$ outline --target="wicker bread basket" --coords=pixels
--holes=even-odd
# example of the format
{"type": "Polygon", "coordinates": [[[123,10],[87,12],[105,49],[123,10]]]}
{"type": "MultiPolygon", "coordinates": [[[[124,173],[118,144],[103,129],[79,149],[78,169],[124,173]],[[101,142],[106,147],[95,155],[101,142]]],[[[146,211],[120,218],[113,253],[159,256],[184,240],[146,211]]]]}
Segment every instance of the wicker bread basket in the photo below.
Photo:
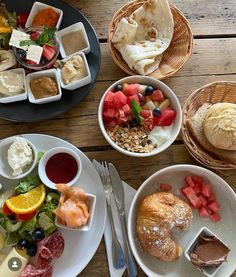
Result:
{"type": "Polygon", "coordinates": [[[220,81],[222,82],[217,82],[211,83],[200,88],[192,93],[188,98],[183,108],[183,123],[182,130],[183,140],[187,149],[192,156],[199,162],[205,166],[211,168],[221,170],[227,170],[236,169],[236,164],[233,164],[213,156],[211,153],[209,153],[200,146],[188,128],[188,126],[186,123],[188,118],[191,118],[200,107],[205,103],[212,103],[212,104],[225,102],[232,103],[236,104],[236,82],[220,81]]]}
{"type": "MultiPolygon", "coordinates": [[[[174,20],[174,32],[172,40],[169,48],[165,51],[158,69],[152,73],[148,75],[157,79],[161,80],[169,77],[175,74],[184,65],[191,55],[193,46],[193,37],[191,29],[187,20],[179,10],[172,4],[170,5],[174,20]]],[[[148,0],[136,0],[128,3],[118,10],[113,17],[109,26],[108,33],[108,42],[111,55],[117,65],[123,70],[130,75],[137,75],[137,71],[131,70],[127,64],[122,57],[120,53],[114,46],[112,42],[113,35],[117,25],[122,18],[130,16],[133,12],[148,0]]]]}

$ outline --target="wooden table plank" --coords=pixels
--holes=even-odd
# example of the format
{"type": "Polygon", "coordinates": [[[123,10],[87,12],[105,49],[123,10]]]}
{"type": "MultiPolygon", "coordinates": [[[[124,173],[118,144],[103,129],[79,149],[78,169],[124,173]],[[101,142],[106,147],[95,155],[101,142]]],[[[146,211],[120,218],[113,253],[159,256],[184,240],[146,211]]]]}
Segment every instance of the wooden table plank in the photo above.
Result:
{"type": "MultiPolygon", "coordinates": [[[[203,0],[171,0],[183,13],[189,20],[194,34],[196,36],[224,36],[228,35],[231,36],[236,34],[235,24],[236,10],[235,0],[213,0],[209,1],[203,0]]],[[[130,0],[104,0],[100,1],[94,0],[64,0],[68,3],[79,9],[87,16],[94,27],[99,38],[106,39],[107,37],[107,32],[109,23],[114,14],[121,6],[130,0]]]]}

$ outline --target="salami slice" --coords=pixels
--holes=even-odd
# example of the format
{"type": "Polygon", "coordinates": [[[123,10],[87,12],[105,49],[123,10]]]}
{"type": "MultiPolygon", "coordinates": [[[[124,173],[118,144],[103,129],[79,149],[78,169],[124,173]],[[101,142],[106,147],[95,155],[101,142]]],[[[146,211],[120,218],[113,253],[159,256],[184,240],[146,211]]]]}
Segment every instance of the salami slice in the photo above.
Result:
{"type": "Polygon", "coordinates": [[[47,262],[46,264],[44,261],[44,264],[28,264],[24,269],[20,276],[21,277],[51,277],[53,272],[53,269],[51,264],[47,262]]]}

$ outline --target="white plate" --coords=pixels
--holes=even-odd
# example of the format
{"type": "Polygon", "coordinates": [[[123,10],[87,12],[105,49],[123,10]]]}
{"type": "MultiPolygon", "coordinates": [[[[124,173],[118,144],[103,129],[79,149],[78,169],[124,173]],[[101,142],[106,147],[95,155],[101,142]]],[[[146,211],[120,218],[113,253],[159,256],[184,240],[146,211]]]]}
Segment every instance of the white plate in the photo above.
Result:
{"type": "Polygon", "coordinates": [[[155,192],[159,191],[159,183],[167,183],[171,184],[173,188],[172,191],[177,196],[186,201],[179,189],[184,185],[184,177],[187,175],[197,175],[201,176],[212,184],[212,190],[216,193],[216,197],[221,206],[220,210],[220,214],[222,218],[219,222],[214,223],[208,218],[201,218],[196,210],[193,210],[193,223],[189,231],[178,231],[176,228],[172,233],[175,239],[183,248],[185,250],[192,241],[194,237],[203,226],[205,226],[218,236],[231,250],[228,256],[228,262],[223,263],[215,277],[229,277],[236,269],[236,211],[236,195],[230,186],[220,177],[211,171],[201,167],[192,165],[178,165],[174,166],[171,166],[158,171],[150,177],[141,185],[132,202],[128,219],[128,234],[132,250],[137,261],[140,266],[147,275],[151,277],[158,277],[162,276],[169,277],[201,277],[205,276],[189,262],[183,254],[179,260],[172,262],[162,262],[143,252],[137,240],[135,231],[137,206],[144,197],[155,192]]]}
{"type": "MultiPolygon", "coordinates": [[[[99,245],[105,228],[106,210],[106,202],[104,192],[101,181],[95,169],[89,159],[79,150],[71,144],[61,139],[46,135],[34,134],[21,135],[31,141],[39,151],[45,151],[55,147],[67,147],[75,151],[80,157],[82,162],[83,168],[78,184],[88,193],[96,195],[96,207],[94,214],[93,224],[89,232],[78,232],[61,229],[62,234],[65,240],[65,248],[61,257],[53,265],[53,277],[71,277],[76,276],[85,268],[92,258],[96,251],[99,245]]],[[[16,184],[16,181],[8,180],[0,176],[0,182],[4,187],[9,186],[12,184],[16,184]]]]}

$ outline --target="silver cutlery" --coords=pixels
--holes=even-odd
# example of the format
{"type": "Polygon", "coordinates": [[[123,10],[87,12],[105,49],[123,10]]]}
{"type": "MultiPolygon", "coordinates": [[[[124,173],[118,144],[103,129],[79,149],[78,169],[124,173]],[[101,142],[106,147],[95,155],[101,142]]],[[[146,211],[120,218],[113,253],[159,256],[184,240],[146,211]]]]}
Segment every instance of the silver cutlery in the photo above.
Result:
{"type": "Polygon", "coordinates": [[[93,164],[95,167],[101,178],[105,193],[107,205],[108,215],[110,223],[111,228],[112,240],[112,254],[113,264],[114,268],[118,269],[124,267],[125,265],[125,261],[123,251],[121,246],[117,238],[117,237],[114,226],[114,222],[110,203],[110,199],[112,194],[112,188],[107,163],[105,162],[100,163],[95,160],[93,160],[93,164]]]}
{"type": "Polygon", "coordinates": [[[116,169],[112,163],[109,163],[108,168],[109,166],[110,177],[116,204],[118,211],[122,228],[123,238],[124,238],[125,252],[125,258],[127,266],[128,274],[130,277],[134,277],[137,276],[137,270],[136,266],[130,247],[127,234],[127,229],[125,216],[124,203],[124,190],[122,181],[116,169]]]}

